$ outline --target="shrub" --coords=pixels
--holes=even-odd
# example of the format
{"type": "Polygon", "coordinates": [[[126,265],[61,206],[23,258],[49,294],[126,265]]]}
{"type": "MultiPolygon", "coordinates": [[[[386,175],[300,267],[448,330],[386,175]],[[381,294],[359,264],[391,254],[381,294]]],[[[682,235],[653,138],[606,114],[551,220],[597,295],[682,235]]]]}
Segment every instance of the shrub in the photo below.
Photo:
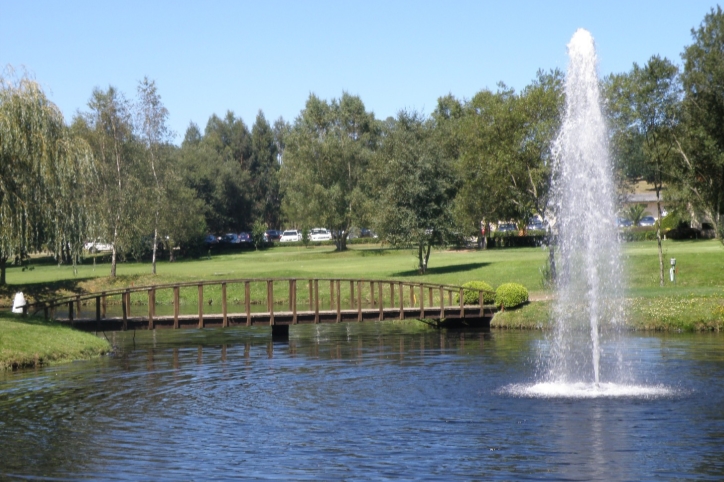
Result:
{"type": "MultiPolygon", "coordinates": [[[[475,290],[464,290],[463,294],[464,298],[464,304],[469,305],[477,305],[479,302],[479,290],[486,290],[483,299],[484,304],[492,304],[495,299],[495,294],[493,288],[485,282],[481,281],[471,281],[463,284],[462,288],[472,288],[475,290]]],[[[457,294],[454,301],[459,304],[459,294],[457,294]]]]}
{"type": "Polygon", "coordinates": [[[495,305],[499,306],[502,308],[513,308],[528,302],[528,291],[523,285],[516,283],[504,283],[497,288],[495,296],[495,305]]]}

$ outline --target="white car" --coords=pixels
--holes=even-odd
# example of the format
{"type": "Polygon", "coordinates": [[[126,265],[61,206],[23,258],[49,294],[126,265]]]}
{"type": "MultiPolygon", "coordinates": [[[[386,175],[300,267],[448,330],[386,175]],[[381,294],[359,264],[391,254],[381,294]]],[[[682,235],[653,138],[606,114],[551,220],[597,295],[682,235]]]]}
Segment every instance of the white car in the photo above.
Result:
{"type": "Polygon", "coordinates": [[[84,245],[84,249],[85,249],[91,253],[95,253],[103,251],[112,251],[112,245],[108,243],[104,243],[99,241],[89,242],[84,245]]]}
{"type": "Polygon", "coordinates": [[[310,233],[310,241],[326,241],[332,239],[332,235],[327,229],[323,228],[313,228],[310,233]]]}
{"type": "Polygon", "coordinates": [[[297,242],[302,240],[302,236],[300,232],[296,230],[285,230],[282,234],[279,240],[281,242],[297,242]]]}

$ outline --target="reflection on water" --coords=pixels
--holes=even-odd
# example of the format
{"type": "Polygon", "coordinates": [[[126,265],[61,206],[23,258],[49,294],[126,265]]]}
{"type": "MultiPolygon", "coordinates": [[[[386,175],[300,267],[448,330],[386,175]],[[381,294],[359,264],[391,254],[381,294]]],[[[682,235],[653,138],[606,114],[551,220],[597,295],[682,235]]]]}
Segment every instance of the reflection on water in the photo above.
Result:
{"type": "Polygon", "coordinates": [[[107,333],[118,350],[116,356],[36,370],[0,374],[0,475],[11,477],[180,480],[240,477],[306,479],[565,479],[569,480],[720,479],[724,472],[721,448],[724,443],[724,362],[720,336],[631,337],[626,348],[638,358],[640,382],[646,386],[666,385],[675,391],[666,396],[601,398],[537,398],[504,391],[505,386],[531,384],[543,335],[536,332],[437,332],[414,323],[384,323],[304,325],[291,328],[289,342],[272,342],[268,327],[107,333]]]}

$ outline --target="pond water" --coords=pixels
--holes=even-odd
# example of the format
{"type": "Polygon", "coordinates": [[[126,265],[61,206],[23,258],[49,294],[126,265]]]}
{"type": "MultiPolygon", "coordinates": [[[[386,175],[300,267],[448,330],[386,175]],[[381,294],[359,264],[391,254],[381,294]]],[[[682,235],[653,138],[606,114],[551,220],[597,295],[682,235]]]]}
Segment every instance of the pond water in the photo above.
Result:
{"type": "Polygon", "coordinates": [[[426,479],[435,480],[571,480],[722,479],[724,475],[724,341],[720,335],[632,335],[625,338],[626,352],[636,360],[638,383],[656,389],[637,396],[568,397],[524,395],[509,388],[534,383],[538,356],[545,355],[547,344],[544,333],[519,331],[434,331],[414,322],[292,326],[289,342],[272,341],[268,327],[201,330],[107,333],[118,349],[114,356],[40,369],[0,374],[0,478],[38,479],[167,480],[199,480],[239,478],[310,480],[426,479]]]}

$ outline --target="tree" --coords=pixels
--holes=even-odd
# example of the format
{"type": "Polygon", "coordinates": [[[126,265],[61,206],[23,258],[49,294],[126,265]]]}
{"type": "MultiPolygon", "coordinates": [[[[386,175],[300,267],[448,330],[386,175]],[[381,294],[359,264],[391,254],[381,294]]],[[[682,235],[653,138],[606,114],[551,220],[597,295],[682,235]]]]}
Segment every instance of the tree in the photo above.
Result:
{"type": "MultiPolygon", "coordinates": [[[[629,74],[615,76],[607,82],[608,86],[609,110],[616,126],[613,143],[622,154],[637,163],[629,171],[641,176],[654,186],[657,202],[658,219],[662,220],[661,196],[664,183],[677,181],[677,177],[674,173],[677,134],[679,129],[681,92],[677,67],[669,61],[654,55],[642,68],[635,64],[629,74]]],[[[660,222],[656,224],[658,245],[660,286],[664,286],[664,272],[661,227],[660,222]]],[[[643,212],[635,219],[628,218],[637,225],[643,212]]]]}
{"type": "Polygon", "coordinates": [[[362,179],[376,146],[378,131],[373,114],[366,111],[360,98],[343,92],[342,98],[329,103],[311,95],[291,131],[285,137],[286,146],[280,173],[282,189],[284,194],[284,210],[288,218],[306,226],[320,225],[331,229],[338,250],[346,250],[346,238],[351,226],[362,217],[364,198],[362,191],[362,179]]]}
{"type": "Polygon", "coordinates": [[[375,207],[374,226],[379,235],[395,246],[412,246],[416,247],[419,271],[423,274],[427,271],[432,247],[444,245],[454,236],[453,203],[458,186],[451,160],[445,157],[443,146],[434,135],[434,123],[423,119],[419,113],[399,112],[394,124],[389,123],[383,134],[384,141],[376,154],[369,184],[374,190],[375,207]]]}
{"type": "Polygon", "coordinates": [[[458,220],[477,229],[481,220],[487,226],[487,222],[514,219],[525,224],[531,215],[538,214],[545,218],[550,184],[550,146],[560,125],[560,111],[562,103],[562,73],[556,70],[547,73],[539,71],[536,80],[519,94],[501,83],[496,93],[486,89],[480,92],[464,105],[463,112],[458,121],[459,151],[457,166],[462,185],[456,201],[456,212],[458,220]]]}
{"type": "Polygon", "coordinates": [[[88,228],[88,211],[90,203],[85,187],[93,180],[94,171],[93,158],[87,143],[70,132],[59,109],[47,99],[39,85],[26,77],[16,79],[0,77],[0,220],[0,285],[5,285],[7,262],[13,257],[22,257],[32,252],[47,248],[60,259],[68,258],[75,264],[81,253],[88,228]]]}
{"type": "Polygon", "coordinates": [[[688,198],[713,224],[720,239],[724,239],[721,216],[724,212],[724,123],[724,11],[718,6],[706,15],[700,27],[696,30],[692,29],[693,44],[685,48],[683,55],[684,65],[682,83],[684,92],[683,109],[684,136],[677,142],[677,149],[681,157],[680,170],[679,175],[688,198]]]}
{"type": "Polygon", "coordinates": [[[249,166],[249,171],[251,184],[252,210],[252,219],[262,220],[268,228],[278,227],[280,217],[280,197],[278,173],[279,169],[278,154],[278,145],[273,131],[260,110],[251,133],[251,156],[249,166]]]}
{"type": "Polygon", "coordinates": [[[146,76],[137,86],[138,101],[138,123],[153,177],[153,184],[154,202],[152,262],[152,273],[156,275],[156,262],[159,233],[160,212],[165,194],[165,186],[161,177],[159,162],[159,147],[170,140],[170,133],[166,123],[168,116],[168,110],[163,106],[154,81],[150,81],[146,76]]]}
{"type": "Polygon", "coordinates": [[[122,94],[111,86],[105,91],[95,88],[88,104],[91,111],[75,116],[72,128],[86,139],[94,152],[98,168],[98,182],[94,184],[93,196],[94,204],[94,219],[93,234],[105,241],[110,241],[112,248],[110,276],[115,277],[119,258],[129,252],[137,241],[146,230],[147,219],[137,213],[143,213],[144,183],[140,180],[147,177],[143,171],[141,146],[134,135],[130,104],[122,94]]]}

